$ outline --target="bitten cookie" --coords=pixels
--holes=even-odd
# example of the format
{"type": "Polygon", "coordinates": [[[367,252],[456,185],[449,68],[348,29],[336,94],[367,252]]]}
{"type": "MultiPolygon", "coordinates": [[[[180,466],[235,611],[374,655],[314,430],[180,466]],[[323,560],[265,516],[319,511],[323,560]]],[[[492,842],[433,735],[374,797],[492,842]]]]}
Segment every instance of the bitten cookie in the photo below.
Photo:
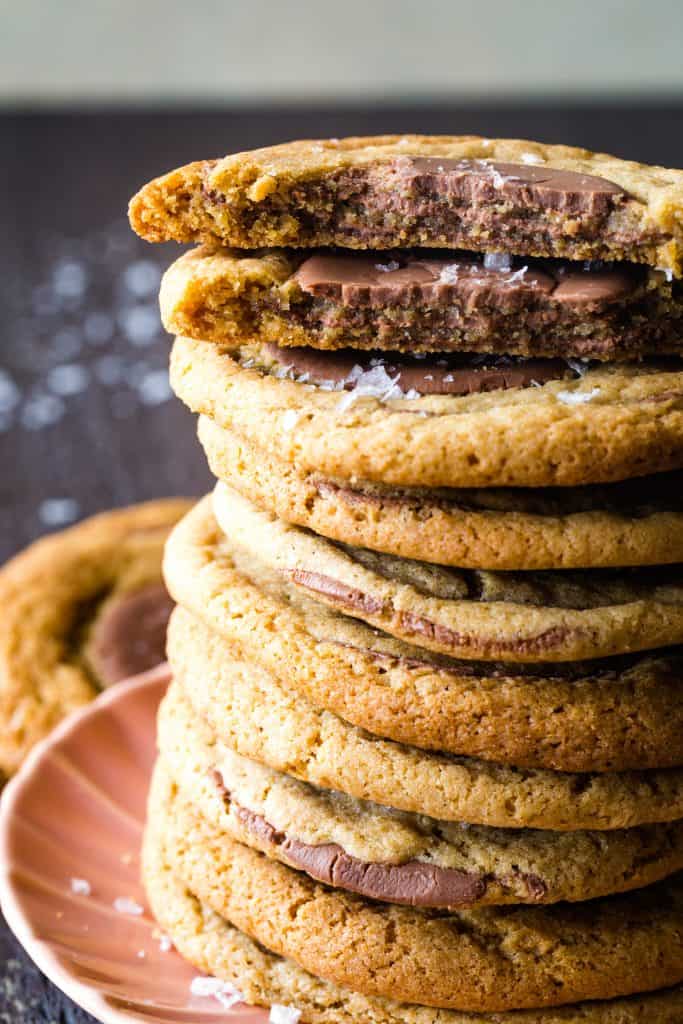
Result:
{"type": "MultiPolygon", "coordinates": [[[[193,412],[201,413],[306,473],[408,487],[529,487],[570,486],[613,481],[683,467],[683,372],[674,367],[608,364],[580,375],[566,365],[531,369],[527,364],[495,369],[468,368],[464,378],[442,367],[440,386],[460,388],[458,394],[419,394],[413,383],[403,382],[410,390],[402,391],[400,373],[391,376],[382,365],[362,367],[363,360],[349,357],[343,367],[336,366],[351,390],[335,390],[342,381],[325,383],[325,375],[333,372],[328,357],[338,360],[339,353],[316,353],[316,361],[325,360],[311,383],[301,366],[298,380],[286,379],[289,353],[246,349],[237,357],[216,346],[179,337],[171,353],[171,384],[176,393],[193,412]],[[461,389],[491,385],[495,390],[463,394],[461,389]],[[555,378],[534,387],[541,371],[555,378]]],[[[422,367],[419,387],[435,387],[422,367]]]]}
{"type": "MultiPolygon", "coordinates": [[[[465,661],[444,657],[395,639],[307,597],[298,587],[267,569],[257,551],[253,558],[219,529],[208,496],[174,529],[166,547],[164,572],[171,595],[223,641],[228,657],[251,662],[273,676],[287,690],[369,732],[413,746],[526,767],[575,772],[636,770],[683,765],[683,709],[680,698],[683,657],[681,648],[585,662],[532,665],[465,661]]],[[[178,614],[171,628],[186,652],[190,676],[203,677],[207,673],[201,636],[196,636],[192,617],[178,614]]]]}
{"type": "Polygon", "coordinates": [[[324,883],[376,900],[417,907],[452,908],[510,904],[550,904],[562,901],[581,901],[650,885],[683,868],[683,821],[608,832],[554,832],[525,829],[495,829],[439,820],[403,812],[305,783],[231,751],[195,712],[177,687],[161,705],[158,723],[158,742],[163,764],[185,801],[212,824],[235,839],[324,883]]]}
{"type": "Polygon", "coordinates": [[[104,513],[41,540],[11,559],[0,572],[0,771],[12,775],[32,745],[44,736],[66,713],[92,699],[100,689],[164,661],[166,624],[173,604],[161,580],[162,549],[171,527],[192,507],[188,499],[167,499],[104,513]]]}
{"type": "Polygon", "coordinates": [[[683,289],[660,272],[624,264],[606,267],[580,263],[497,259],[501,266],[489,266],[481,257],[456,252],[402,251],[356,253],[273,250],[256,253],[202,248],[185,253],[165,274],[160,291],[161,316],[168,332],[235,347],[258,341],[284,346],[425,353],[456,351],[487,354],[613,360],[635,359],[650,354],[680,354],[683,350],[683,289]]]}
{"type": "Polygon", "coordinates": [[[255,942],[201,902],[172,872],[164,855],[161,836],[148,829],[145,838],[143,857],[144,881],[152,912],[183,957],[207,974],[234,983],[249,1004],[268,1007],[274,1003],[299,1010],[304,1024],[643,1024],[679,1024],[683,1013],[683,989],[679,987],[612,1000],[591,1002],[555,1008],[482,1014],[432,1008],[375,997],[368,997],[310,974],[290,960],[278,956],[255,942]]]}
{"type": "Polygon", "coordinates": [[[334,540],[411,559],[458,567],[500,570],[564,569],[618,567],[683,562],[683,474],[679,471],[624,481],[616,484],[580,488],[436,490],[388,487],[375,483],[327,478],[314,472],[298,472],[293,464],[200,416],[197,430],[213,473],[257,505],[284,520],[305,527],[334,540]]]}
{"type": "Polygon", "coordinates": [[[336,246],[365,249],[426,246],[509,252],[526,255],[641,262],[681,274],[683,187],[683,172],[645,165],[572,147],[474,137],[404,135],[324,140],[303,140],[186,165],[150,182],[132,199],[129,210],[132,228],[149,241],[204,241],[242,248],[265,246],[336,246]]]}
{"type": "Polygon", "coordinates": [[[683,934],[680,927],[683,899],[681,876],[639,892],[592,901],[587,904],[485,909],[444,913],[373,902],[323,885],[235,841],[188,807],[158,761],[148,802],[149,829],[160,836],[164,858],[175,876],[212,909],[269,950],[293,960],[308,971],[364,994],[446,1008],[483,1012],[558,1005],[594,998],[608,999],[677,984],[683,977],[683,934]]]}

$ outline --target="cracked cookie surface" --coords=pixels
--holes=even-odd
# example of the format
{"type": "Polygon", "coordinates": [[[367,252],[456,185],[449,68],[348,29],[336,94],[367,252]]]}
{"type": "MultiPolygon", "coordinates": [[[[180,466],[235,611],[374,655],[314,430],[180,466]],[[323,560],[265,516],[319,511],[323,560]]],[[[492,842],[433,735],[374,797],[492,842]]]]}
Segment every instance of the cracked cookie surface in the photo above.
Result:
{"type": "Polygon", "coordinates": [[[289,1005],[300,1010],[305,1024],[643,1024],[679,1024],[683,1010],[683,991],[680,987],[615,1000],[590,1002],[556,1008],[484,1014],[430,1008],[376,997],[369,997],[321,979],[256,943],[203,903],[172,872],[163,852],[161,838],[149,828],[145,837],[143,856],[144,883],[153,913],[180,953],[202,972],[235,983],[250,1004],[268,1007],[274,1003],[289,1005]]]}
{"type": "Polygon", "coordinates": [[[607,999],[676,984],[683,974],[683,934],[680,926],[683,885],[679,876],[641,891],[570,906],[487,908],[446,913],[372,902],[328,887],[233,840],[187,806],[160,762],[156,765],[149,801],[149,829],[160,837],[163,853],[173,874],[214,911],[272,951],[294,960],[304,969],[365,994],[447,1008],[483,1012],[559,1005],[597,997],[607,999]]]}
{"type": "Polygon", "coordinates": [[[329,478],[313,472],[298,472],[293,465],[201,415],[197,431],[213,473],[256,504],[283,519],[337,541],[411,559],[464,568],[503,570],[559,569],[618,567],[683,562],[683,473],[677,472],[601,486],[559,489],[447,489],[393,488],[374,483],[329,478]]]}
{"type": "Polygon", "coordinates": [[[219,482],[213,494],[213,510],[222,532],[250,556],[257,555],[266,568],[301,589],[306,595],[407,642],[448,656],[479,660],[507,660],[513,662],[559,662],[594,658],[683,643],[683,585],[679,566],[594,571],[505,573],[447,568],[335,543],[282,521],[262,511],[225,484],[219,482]]]}
{"type": "Polygon", "coordinates": [[[158,744],[164,767],[189,806],[233,838],[324,883],[376,900],[412,906],[451,908],[509,904],[550,904],[562,901],[581,901],[650,885],[683,868],[683,822],[607,832],[557,832],[479,827],[406,813],[303,782],[232,752],[196,713],[177,687],[161,705],[158,722],[158,744]]]}
{"type": "Polygon", "coordinates": [[[678,369],[629,364],[591,369],[578,379],[551,380],[540,386],[518,386],[475,394],[396,398],[392,380],[385,372],[382,385],[341,393],[278,376],[267,353],[259,356],[264,363],[251,365],[256,356],[245,350],[246,366],[220,346],[178,337],[171,354],[171,385],[183,403],[303,471],[336,478],[365,480],[393,486],[442,487],[547,487],[604,483],[683,467],[683,373],[678,369]]]}
{"type": "Polygon", "coordinates": [[[572,773],[516,768],[487,761],[424,750],[380,738],[351,725],[331,712],[318,710],[258,666],[231,658],[224,639],[194,620],[191,633],[177,634],[173,623],[189,615],[182,609],[175,609],[169,626],[168,655],[174,678],[173,687],[181,691],[224,744],[237,753],[306,782],[394,808],[445,820],[508,828],[538,828],[558,831],[609,830],[683,819],[683,770],[679,768],[615,773],[572,773]],[[188,636],[201,646],[203,672],[197,676],[197,654],[185,645],[188,636]]]}
{"type": "MultiPolygon", "coordinates": [[[[167,584],[175,599],[223,642],[226,656],[255,664],[318,709],[332,711],[346,721],[373,734],[421,748],[473,756],[519,766],[578,772],[635,770],[683,765],[683,712],[680,699],[680,681],[683,669],[681,648],[589,662],[529,665],[464,661],[444,657],[395,639],[307,597],[299,588],[266,569],[262,559],[250,557],[219,529],[208,496],[175,528],[167,544],[164,570],[167,584]]],[[[195,635],[191,617],[178,614],[172,627],[184,649],[190,675],[204,676],[208,673],[201,637],[195,635]]]]}

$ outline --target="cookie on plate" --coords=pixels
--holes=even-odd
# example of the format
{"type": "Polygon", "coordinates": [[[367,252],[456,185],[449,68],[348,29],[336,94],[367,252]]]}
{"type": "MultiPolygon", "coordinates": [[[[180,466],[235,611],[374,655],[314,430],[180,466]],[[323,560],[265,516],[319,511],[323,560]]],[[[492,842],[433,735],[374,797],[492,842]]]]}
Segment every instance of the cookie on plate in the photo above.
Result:
{"type": "Polygon", "coordinates": [[[441,909],[508,904],[541,904],[582,901],[646,886],[683,869],[683,821],[603,832],[589,831],[557,832],[528,829],[497,829],[444,821],[399,811],[307,783],[234,753],[195,711],[177,687],[161,705],[158,721],[158,744],[164,767],[185,799],[209,822],[235,839],[328,885],[384,902],[441,909]]]}
{"type": "Polygon", "coordinates": [[[300,1013],[304,1024],[643,1024],[679,1024],[683,1011],[683,988],[677,987],[607,1001],[603,1000],[554,1008],[485,1014],[431,1008],[378,997],[365,996],[308,972],[293,961],[279,956],[255,942],[202,902],[171,871],[160,834],[148,829],[145,838],[143,864],[145,886],[152,911],[181,954],[203,972],[235,984],[247,1003],[268,1007],[275,1003],[300,1013]]]}
{"type": "Polygon", "coordinates": [[[367,995],[465,1011],[490,1012],[558,1005],[589,999],[608,999],[672,985],[683,980],[683,935],[680,927],[683,899],[681,875],[641,891],[578,904],[561,904],[551,907],[506,907],[444,912],[380,903],[319,884],[308,876],[235,841],[204,818],[183,797],[158,761],[149,795],[148,829],[159,837],[167,866],[202,902],[271,951],[291,959],[310,972],[367,995]]]}
{"type": "Polygon", "coordinates": [[[164,661],[166,624],[173,604],[160,577],[163,547],[170,530],[193,505],[188,499],[166,499],[106,512],[36,542],[8,562],[0,572],[0,772],[12,775],[29,749],[67,713],[90,700],[103,688],[164,661]]]}

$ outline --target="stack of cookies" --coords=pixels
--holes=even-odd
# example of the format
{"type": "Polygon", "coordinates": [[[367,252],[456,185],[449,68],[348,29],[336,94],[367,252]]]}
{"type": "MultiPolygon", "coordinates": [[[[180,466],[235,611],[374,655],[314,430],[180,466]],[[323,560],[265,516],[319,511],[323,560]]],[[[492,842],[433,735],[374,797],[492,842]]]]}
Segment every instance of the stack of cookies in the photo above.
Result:
{"type": "Polygon", "coordinates": [[[159,715],[159,757],[150,797],[144,871],[151,907],[183,956],[226,983],[222,998],[285,1006],[272,1019],[323,1024],[681,1024],[683,1011],[683,531],[683,174],[566,147],[473,138],[407,136],[294,143],[185,166],[145,186],[131,204],[132,226],[150,241],[200,242],[168,270],[161,291],[162,318],[177,338],[170,367],[174,391],[199,417],[199,436],[219,485],[175,529],[166,547],[165,578],[178,607],[172,615],[167,650],[174,678],[159,715]]]}

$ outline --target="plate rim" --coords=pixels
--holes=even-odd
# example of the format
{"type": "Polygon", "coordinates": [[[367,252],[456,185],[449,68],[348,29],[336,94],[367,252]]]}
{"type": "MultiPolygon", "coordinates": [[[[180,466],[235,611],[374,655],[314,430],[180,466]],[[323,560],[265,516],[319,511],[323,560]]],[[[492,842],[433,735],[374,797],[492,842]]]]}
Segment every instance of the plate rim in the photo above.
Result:
{"type": "Polygon", "coordinates": [[[9,856],[8,843],[10,828],[17,804],[45,758],[88,720],[137,691],[156,685],[169,675],[168,663],[164,662],[152,669],[116,684],[97,696],[93,701],[71,713],[30,751],[17,773],[9,780],[0,796],[0,907],[10,930],[39,970],[62,992],[103,1024],[129,1024],[139,1018],[115,1007],[94,988],[75,978],[62,964],[47,942],[35,935],[29,919],[21,907],[12,878],[13,867],[9,856]]]}

